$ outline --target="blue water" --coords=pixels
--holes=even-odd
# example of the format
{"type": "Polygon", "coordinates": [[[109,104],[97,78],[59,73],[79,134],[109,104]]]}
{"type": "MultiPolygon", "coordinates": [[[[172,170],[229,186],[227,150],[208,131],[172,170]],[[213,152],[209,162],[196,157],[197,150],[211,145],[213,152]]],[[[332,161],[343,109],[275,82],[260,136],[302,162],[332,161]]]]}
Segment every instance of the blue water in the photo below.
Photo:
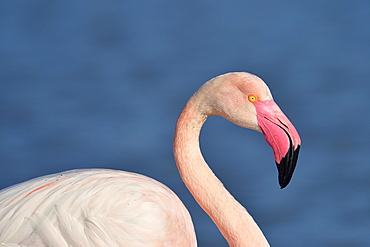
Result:
{"type": "Polygon", "coordinates": [[[139,1],[0,1],[0,189],[34,177],[75,168],[101,167],[134,171],[147,175],[165,183],[177,193],[187,206],[193,217],[200,246],[227,246],[226,242],[208,217],[196,204],[184,186],[177,172],[172,155],[172,143],[174,124],[181,109],[193,92],[204,82],[214,76],[231,71],[249,71],[262,77],[270,87],[275,99],[299,131],[303,143],[297,167],[290,186],[280,191],[277,181],[277,173],[270,147],[265,143],[261,134],[235,126],[220,118],[214,117],[208,120],[201,135],[202,150],[209,164],[230,191],[252,214],[273,246],[370,246],[370,155],[369,148],[370,124],[368,96],[370,91],[370,1],[163,1],[139,1]]]}

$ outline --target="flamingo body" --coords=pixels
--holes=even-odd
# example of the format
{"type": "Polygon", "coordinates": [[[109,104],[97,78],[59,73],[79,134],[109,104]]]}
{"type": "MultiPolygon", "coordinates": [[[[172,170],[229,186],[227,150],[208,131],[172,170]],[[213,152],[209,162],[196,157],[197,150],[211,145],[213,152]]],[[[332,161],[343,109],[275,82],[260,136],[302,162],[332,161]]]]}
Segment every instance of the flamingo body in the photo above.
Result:
{"type": "MultiPolygon", "coordinates": [[[[0,191],[0,245],[7,246],[146,246],[182,246],[191,247],[197,245],[193,226],[190,215],[178,197],[163,184],[142,175],[121,171],[93,169],[89,170],[77,170],[36,178],[0,191]]],[[[229,193],[204,160],[199,145],[199,134],[204,123],[211,115],[219,115],[240,126],[261,132],[272,149],[279,174],[279,183],[282,189],[290,182],[297,161],[301,140],[295,128],[274,101],[267,85],[257,76],[242,71],[218,76],[208,81],[191,97],[180,115],[176,124],[174,143],[174,157],[182,180],[202,209],[208,214],[232,247],[261,246],[270,246],[257,224],[242,205],[229,193]]]]}
{"type": "Polygon", "coordinates": [[[16,185],[0,192],[0,243],[16,243],[23,246],[187,246],[196,246],[196,240],[193,225],[189,214],[182,202],[170,189],[157,181],[142,175],[128,172],[102,169],[88,169],[84,170],[75,170],[36,178],[16,185]]]}

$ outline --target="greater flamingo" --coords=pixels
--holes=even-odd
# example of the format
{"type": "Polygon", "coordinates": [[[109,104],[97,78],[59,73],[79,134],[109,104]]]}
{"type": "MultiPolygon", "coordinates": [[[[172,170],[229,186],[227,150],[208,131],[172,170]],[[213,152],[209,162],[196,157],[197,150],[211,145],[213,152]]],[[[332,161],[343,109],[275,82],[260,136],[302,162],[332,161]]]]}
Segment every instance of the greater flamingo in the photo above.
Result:
{"type": "MultiPolygon", "coordinates": [[[[18,184],[0,191],[0,245],[5,246],[179,246],[189,247],[198,245],[190,215],[181,201],[170,189],[158,182],[145,176],[128,172],[100,169],[86,169],[69,171],[37,178],[18,184]]],[[[219,115],[240,126],[262,132],[268,144],[272,147],[279,174],[279,182],[282,189],[290,182],[296,163],[301,141],[295,128],[274,102],[268,87],[259,77],[245,72],[235,72],[218,76],[205,83],[190,99],[179,116],[176,126],[174,142],[174,155],[179,172],[185,184],[198,203],[214,222],[229,244],[234,247],[257,246],[269,246],[262,232],[243,206],[236,201],[213,173],[203,158],[199,145],[199,136],[202,125],[210,115],[219,115]]]]}

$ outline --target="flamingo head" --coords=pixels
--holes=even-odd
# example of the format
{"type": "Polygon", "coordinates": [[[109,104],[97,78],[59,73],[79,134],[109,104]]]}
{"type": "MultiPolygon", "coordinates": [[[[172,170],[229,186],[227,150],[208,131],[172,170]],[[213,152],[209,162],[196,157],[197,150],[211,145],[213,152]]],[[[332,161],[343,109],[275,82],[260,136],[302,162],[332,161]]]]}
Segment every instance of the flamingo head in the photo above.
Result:
{"type": "Polygon", "coordinates": [[[207,116],[214,115],[219,115],[242,127],[249,128],[261,132],[264,136],[266,141],[272,148],[279,175],[279,183],[282,189],[290,183],[296,165],[301,142],[299,135],[292,123],[289,120],[274,101],[269,89],[262,79],[254,75],[244,72],[234,72],[225,74],[217,77],[206,83],[200,90],[202,95],[207,98],[202,101],[208,103],[200,105],[201,109],[207,116]]]}

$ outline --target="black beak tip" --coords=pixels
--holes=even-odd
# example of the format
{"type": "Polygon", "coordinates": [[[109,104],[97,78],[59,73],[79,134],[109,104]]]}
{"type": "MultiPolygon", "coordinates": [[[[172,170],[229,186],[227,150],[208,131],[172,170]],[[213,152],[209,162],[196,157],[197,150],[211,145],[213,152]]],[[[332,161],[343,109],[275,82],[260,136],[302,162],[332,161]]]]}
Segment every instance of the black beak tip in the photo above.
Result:
{"type": "Polygon", "coordinates": [[[299,144],[295,150],[293,146],[290,147],[286,155],[284,156],[280,162],[280,164],[276,162],[277,168],[278,168],[279,178],[279,184],[281,188],[282,189],[286,187],[289,183],[291,180],[298,158],[298,154],[300,149],[300,145],[299,144]]]}
{"type": "Polygon", "coordinates": [[[286,177],[284,177],[282,178],[279,174],[279,181],[280,189],[283,189],[290,183],[291,177],[290,178],[286,177]]]}

